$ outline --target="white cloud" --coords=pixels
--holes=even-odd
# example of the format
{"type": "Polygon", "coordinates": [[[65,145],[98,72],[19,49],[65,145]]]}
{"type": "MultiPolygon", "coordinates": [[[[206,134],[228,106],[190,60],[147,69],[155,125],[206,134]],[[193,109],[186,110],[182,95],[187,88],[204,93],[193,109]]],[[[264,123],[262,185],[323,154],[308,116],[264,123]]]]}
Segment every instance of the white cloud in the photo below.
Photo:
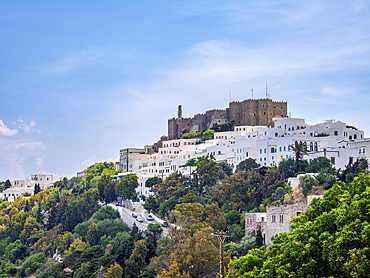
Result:
{"type": "Polygon", "coordinates": [[[7,127],[1,119],[0,120],[0,134],[7,136],[13,136],[17,134],[18,132],[18,130],[17,129],[13,129],[13,130],[7,127]]]}
{"type": "Polygon", "coordinates": [[[96,155],[92,155],[91,157],[85,160],[81,163],[82,166],[86,168],[96,163],[103,162],[103,160],[99,159],[96,155]]]}
{"type": "Polygon", "coordinates": [[[365,1],[363,0],[351,0],[351,3],[353,6],[354,11],[359,12],[363,11],[367,11],[368,9],[368,8],[365,1]]]}
{"type": "Polygon", "coordinates": [[[35,128],[36,124],[36,122],[32,120],[30,122],[28,125],[23,121],[22,117],[18,117],[17,121],[19,122],[19,125],[18,125],[20,129],[25,130],[23,131],[27,134],[33,132],[40,134],[41,132],[41,131],[35,128]]]}
{"type": "Polygon", "coordinates": [[[6,177],[10,179],[23,179],[30,176],[32,174],[39,173],[43,173],[43,156],[45,149],[44,144],[40,141],[24,142],[20,142],[12,140],[0,140],[0,172],[1,176],[6,177]]]}
{"type": "Polygon", "coordinates": [[[44,70],[48,73],[67,73],[74,70],[78,69],[82,67],[86,67],[99,58],[104,55],[105,52],[102,49],[96,48],[92,49],[88,49],[64,57],[50,65],[44,70]]]}

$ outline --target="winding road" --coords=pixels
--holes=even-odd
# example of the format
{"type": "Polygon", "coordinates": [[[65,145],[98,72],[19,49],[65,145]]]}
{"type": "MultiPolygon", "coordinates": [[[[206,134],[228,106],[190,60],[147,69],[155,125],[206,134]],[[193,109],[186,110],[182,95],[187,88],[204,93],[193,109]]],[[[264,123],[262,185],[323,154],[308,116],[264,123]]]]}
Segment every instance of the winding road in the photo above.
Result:
{"type": "MultiPolygon", "coordinates": [[[[143,218],[143,222],[138,222],[132,215],[132,211],[129,209],[124,207],[118,206],[112,204],[108,204],[108,206],[110,206],[116,210],[120,213],[121,220],[125,223],[131,228],[132,228],[134,222],[141,231],[145,231],[150,223],[154,223],[152,224],[158,223],[160,224],[164,222],[164,221],[158,218],[155,215],[151,214],[154,216],[155,220],[151,221],[146,220],[146,215],[147,217],[148,213],[144,208],[140,202],[134,202],[133,204],[135,208],[135,212],[139,217],[139,215],[143,218]]],[[[169,228],[166,228],[162,227],[163,231],[162,236],[167,236],[169,232],[169,228]]]]}

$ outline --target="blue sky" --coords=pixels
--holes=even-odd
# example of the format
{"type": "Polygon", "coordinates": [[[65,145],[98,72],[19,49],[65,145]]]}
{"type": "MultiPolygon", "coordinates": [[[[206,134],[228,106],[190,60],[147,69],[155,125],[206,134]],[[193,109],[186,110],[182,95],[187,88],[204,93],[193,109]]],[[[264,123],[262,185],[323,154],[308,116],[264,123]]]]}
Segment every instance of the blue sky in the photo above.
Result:
{"type": "Polygon", "coordinates": [[[29,178],[31,174],[44,173],[54,174],[56,178],[72,175],[97,161],[118,161],[119,148],[138,147],[156,142],[161,135],[167,134],[167,119],[177,115],[177,105],[182,104],[185,118],[212,108],[227,108],[231,90],[232,100],[243,100],[251,97],[251,87],[255,98],[264,98],[266,81],[271,99],[288,101],[288,109],[292,116],[306,119],[311,124],[332,118],[346,122],[365,131],[365,136],[370,136],[369,120],[370,116],[370,1],[361,0],[261,1],[11,1],[3,0],[0,4],[0,180],[29,178]]]}

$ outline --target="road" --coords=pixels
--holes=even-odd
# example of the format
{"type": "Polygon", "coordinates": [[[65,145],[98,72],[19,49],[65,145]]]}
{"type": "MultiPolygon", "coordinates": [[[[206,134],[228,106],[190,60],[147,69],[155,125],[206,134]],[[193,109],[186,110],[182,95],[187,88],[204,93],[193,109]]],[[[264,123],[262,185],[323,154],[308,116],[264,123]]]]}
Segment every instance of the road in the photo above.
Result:
{"type": "MultiPolygon", "coordinates": [[[[160,219],[156,217],[155,216],[155,220],[151,221],[146,220],[146,215],[147,217],[148,213],[144,208],[140,202],[134,202],[133,204],[135,208],[135,212],[139,217],[139,215],[143,218],[143,222],[139,222],[133,217],[132,216],[132,211],[129,209],[124,207],[118,206],[112,204],[108,204],[108,206],[110,206],[116,210],[120,213],[121,220],[125,223],[131,228],[132,228],[134,222],[141,231],[145,231],[150,223],[154,224],[157,223],[161,224],[164,221],[160,219]]],[[[163,231],[162,236],[167,236],[169,232],[169,228],[166,228],[162,227],[163,231]]]]}

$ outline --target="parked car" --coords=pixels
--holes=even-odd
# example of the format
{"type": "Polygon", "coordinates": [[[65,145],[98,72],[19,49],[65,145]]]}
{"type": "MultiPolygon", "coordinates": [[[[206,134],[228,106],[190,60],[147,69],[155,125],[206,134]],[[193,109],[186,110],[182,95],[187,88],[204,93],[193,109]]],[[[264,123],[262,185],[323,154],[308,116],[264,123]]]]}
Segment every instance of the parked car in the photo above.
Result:
{"type": "Polygon", "coordinates": [[[143,218],[141,216],[137,216],[136,220],[139,222],[143,222],[143,218]]]}
{"type": "Polygon", "coordinates": [[[154,219],[154,217],[150,214],[145,218],[149,221],[153,221],[154,219]]]}
{"type": "Polygon", "coordinates": [[[161,222],[161,226],[164,227],[168,227],[168,224],[165,220],[162,224],[161,222]]]}
{"type": "Polygon", "coordinates": [[[132,212],[132,217],[137,218],[137,214],[134,212],[132,212]]]}

